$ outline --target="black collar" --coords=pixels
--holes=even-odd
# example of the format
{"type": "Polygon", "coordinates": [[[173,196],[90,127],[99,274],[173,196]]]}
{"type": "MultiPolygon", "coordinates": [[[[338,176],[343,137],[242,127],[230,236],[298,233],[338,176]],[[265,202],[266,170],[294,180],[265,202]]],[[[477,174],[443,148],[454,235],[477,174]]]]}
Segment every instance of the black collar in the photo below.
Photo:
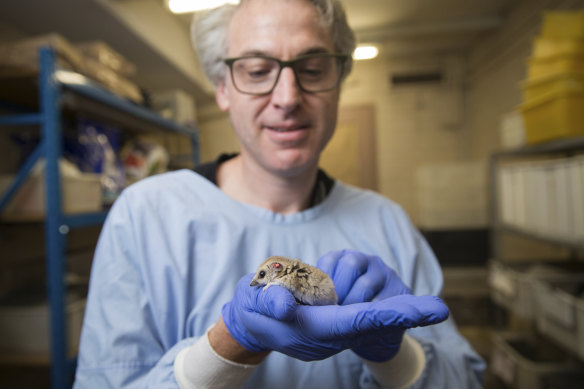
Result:
{"type": "MultiPolygon", "coordinates": [[[[334,185],[335,181],[326,174],[323,170],[319,168],[315,184],[312,195],[311,207],[321,203],[328,196],[334,185]]],[[[220,164],[238,155],[236,152],[231,154],[220,154],[218,158],[214,161],[202,164],[197,166],[194,171],[207,179],[215,185],[217,185],[217,169],[220,164]]]]}

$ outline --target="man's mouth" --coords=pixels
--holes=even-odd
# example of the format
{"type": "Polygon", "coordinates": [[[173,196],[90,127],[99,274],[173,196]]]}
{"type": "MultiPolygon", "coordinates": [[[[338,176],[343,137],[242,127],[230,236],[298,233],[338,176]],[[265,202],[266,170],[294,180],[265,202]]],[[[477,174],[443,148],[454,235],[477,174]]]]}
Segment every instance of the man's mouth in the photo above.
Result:
{"type": "Polygon", "coordinates": [[[277,132],[282,133],[286,132],[290,132],[300,130],[307,128],[307,126],[302,125],[304,126],[286,127],[275,127],[267,126],[268,129],[277,132]]]}

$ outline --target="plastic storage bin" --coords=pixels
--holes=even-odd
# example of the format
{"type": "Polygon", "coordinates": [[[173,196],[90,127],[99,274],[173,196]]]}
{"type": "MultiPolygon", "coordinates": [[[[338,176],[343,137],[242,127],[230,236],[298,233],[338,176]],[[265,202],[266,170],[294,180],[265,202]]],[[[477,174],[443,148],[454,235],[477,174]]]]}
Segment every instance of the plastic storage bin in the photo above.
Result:
{"type": "MultiPolygon", "coordinates": [[[[0,350],[1,354],[43,357],[49,358],[50,348],[49,308],[47,302],[33,296],[27,296],[26,302],[19,301],[5,302],[0,304],[0,350]]],[[[67,299],[66,310],[66,320],[68,332],[68,356],[76,355],[79,343],[82,323],[86,303],[86,299],[72,295],[67,299]]]]}
{"type": "Polygon", "coordinates": [[[540,59],[544,58],[560,56],[569,56],[584,57],[584,39],[572,39],[568,38],[562,39],[555,39],[539,37],[534,40],[533,44],[532,57],[540,59]]]}
{"type": "Polygon", "coordinates": [[[558,55],[553,57],[537,58],[531,58],[528,62],[528,79],[548,76],[559,75],[569,73],[575,73],[584,74],[584,56],[558,55]]]}
{"type": "Polygon", "coordinates": [[[524,389],[546,389],[545,380],[550,377],[569,374],[575,376],[581,376],[581,365],[567,354],[560,348],[543,338],[527,334],[511,333],[494,333],[493,338],[493,350],[491,356],[491,368],[494,374],[502,380],[509,388],[524,389]]]}
{"type": "Polygon", "coordinates": [[[527,142],[531,144],[537,143],[584,134],[584,93],[564,91],[560,93],[551,93],[536,99],[530,101],[526,101],[520,108],[523,116],[525,125],[527,142]]]}
{"type": "Polygon", "coordinates": [[[584,11],[549,11],[544,13],[543,25],[541,35],[547,38],[584,38],[584,11]]]}
{"type": "Polygon", "coordinates": [[[490,288],[491,297],[495,303],[506,308],[521,317],[528,320],[534,320],[537,312],[537,302],[534,287],[535,283],[539,280],[553,280],[584,281],[584,268],[581,264],[567,265],[551,263],[531,264],[517,263],[519,264],[504,264],[498,261],[493,260],[489,262],[489,272],[488,281],[490,288]]]}
{"type": "Polygon", "coordinates": [[[555,95],[563,93],[584,93],[584,73],[567,73],[563,74],[535,78],[524,81],[521,85],[524,100],[528,102],[551,94],[555,95]]]}
{"type": "Polygon", "coordinates": [[[584,358],[584,280],[540,280],[534,284],[537,308],[536,321],[538,330],[563,346],[584,358]]]}

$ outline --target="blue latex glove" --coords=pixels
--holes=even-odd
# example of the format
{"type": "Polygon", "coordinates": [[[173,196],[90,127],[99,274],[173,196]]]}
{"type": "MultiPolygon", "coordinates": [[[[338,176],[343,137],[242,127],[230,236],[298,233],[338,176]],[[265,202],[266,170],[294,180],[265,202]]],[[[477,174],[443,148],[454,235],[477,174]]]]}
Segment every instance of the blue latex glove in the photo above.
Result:
{"type": "Polygon", "coordinates": [[[343,350],[367,345],[371,340],[387,333],[403,332],[407,328],[434,324],[446,319],[448,311],[445,305],[437,297],[404,295],[373,302],[347,305],[313,306],[297,305],[291,293],[278,286],[272,286],[264,291],[259,287],[249,287],[253,274],[248,274],[239,281],[233,299],[222,308],[223,321],[235,340],[248,350],[258,352],[274,350],[304,361],[320,360],[331,356],[343,350]]]}
{"type": "MultiPolygon", "coordinates": [[[[319,260],[317,266],[331,276],[339,298],[339,304],[346,305],[369,302],[376,302],[395,299],[395,296],[404,296],[411,295],[409,288],[404,284],[397,274],[378,257],[351,250],[331,251],[319,260]]],[[[363,337],[361,345],[351,348],[355,353],[366,359],[378,362],[389,360],[398,352],[406,327],[397,328],[393,327],[383,331],[377,331],[363,337]]]]}
{"type": "Polygon", "coordinates": [[[333,281],[339,299],[338,303],[342,305],[379,300],[402,294],[411,294],[410,290],[401,280],[397,274],[378,257],[351,250],[342,250],[338,251],[332,251],[326,254],[318,260],[317,267],[327,273],[333,281]]]}

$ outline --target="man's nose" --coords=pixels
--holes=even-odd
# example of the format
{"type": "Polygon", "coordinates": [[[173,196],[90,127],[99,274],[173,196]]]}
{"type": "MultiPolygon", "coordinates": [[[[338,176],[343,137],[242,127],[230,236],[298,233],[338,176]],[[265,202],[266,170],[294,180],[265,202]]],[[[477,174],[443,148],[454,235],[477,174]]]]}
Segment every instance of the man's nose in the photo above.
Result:
{"type": "Polygon", "coordinates": [[[287,67],[282,69],[278,80],[272,92],[272,102],[277,106],[287,111],[293,110],[300,102],[302,92],[297,82],[293,69],[287,67]]]}

